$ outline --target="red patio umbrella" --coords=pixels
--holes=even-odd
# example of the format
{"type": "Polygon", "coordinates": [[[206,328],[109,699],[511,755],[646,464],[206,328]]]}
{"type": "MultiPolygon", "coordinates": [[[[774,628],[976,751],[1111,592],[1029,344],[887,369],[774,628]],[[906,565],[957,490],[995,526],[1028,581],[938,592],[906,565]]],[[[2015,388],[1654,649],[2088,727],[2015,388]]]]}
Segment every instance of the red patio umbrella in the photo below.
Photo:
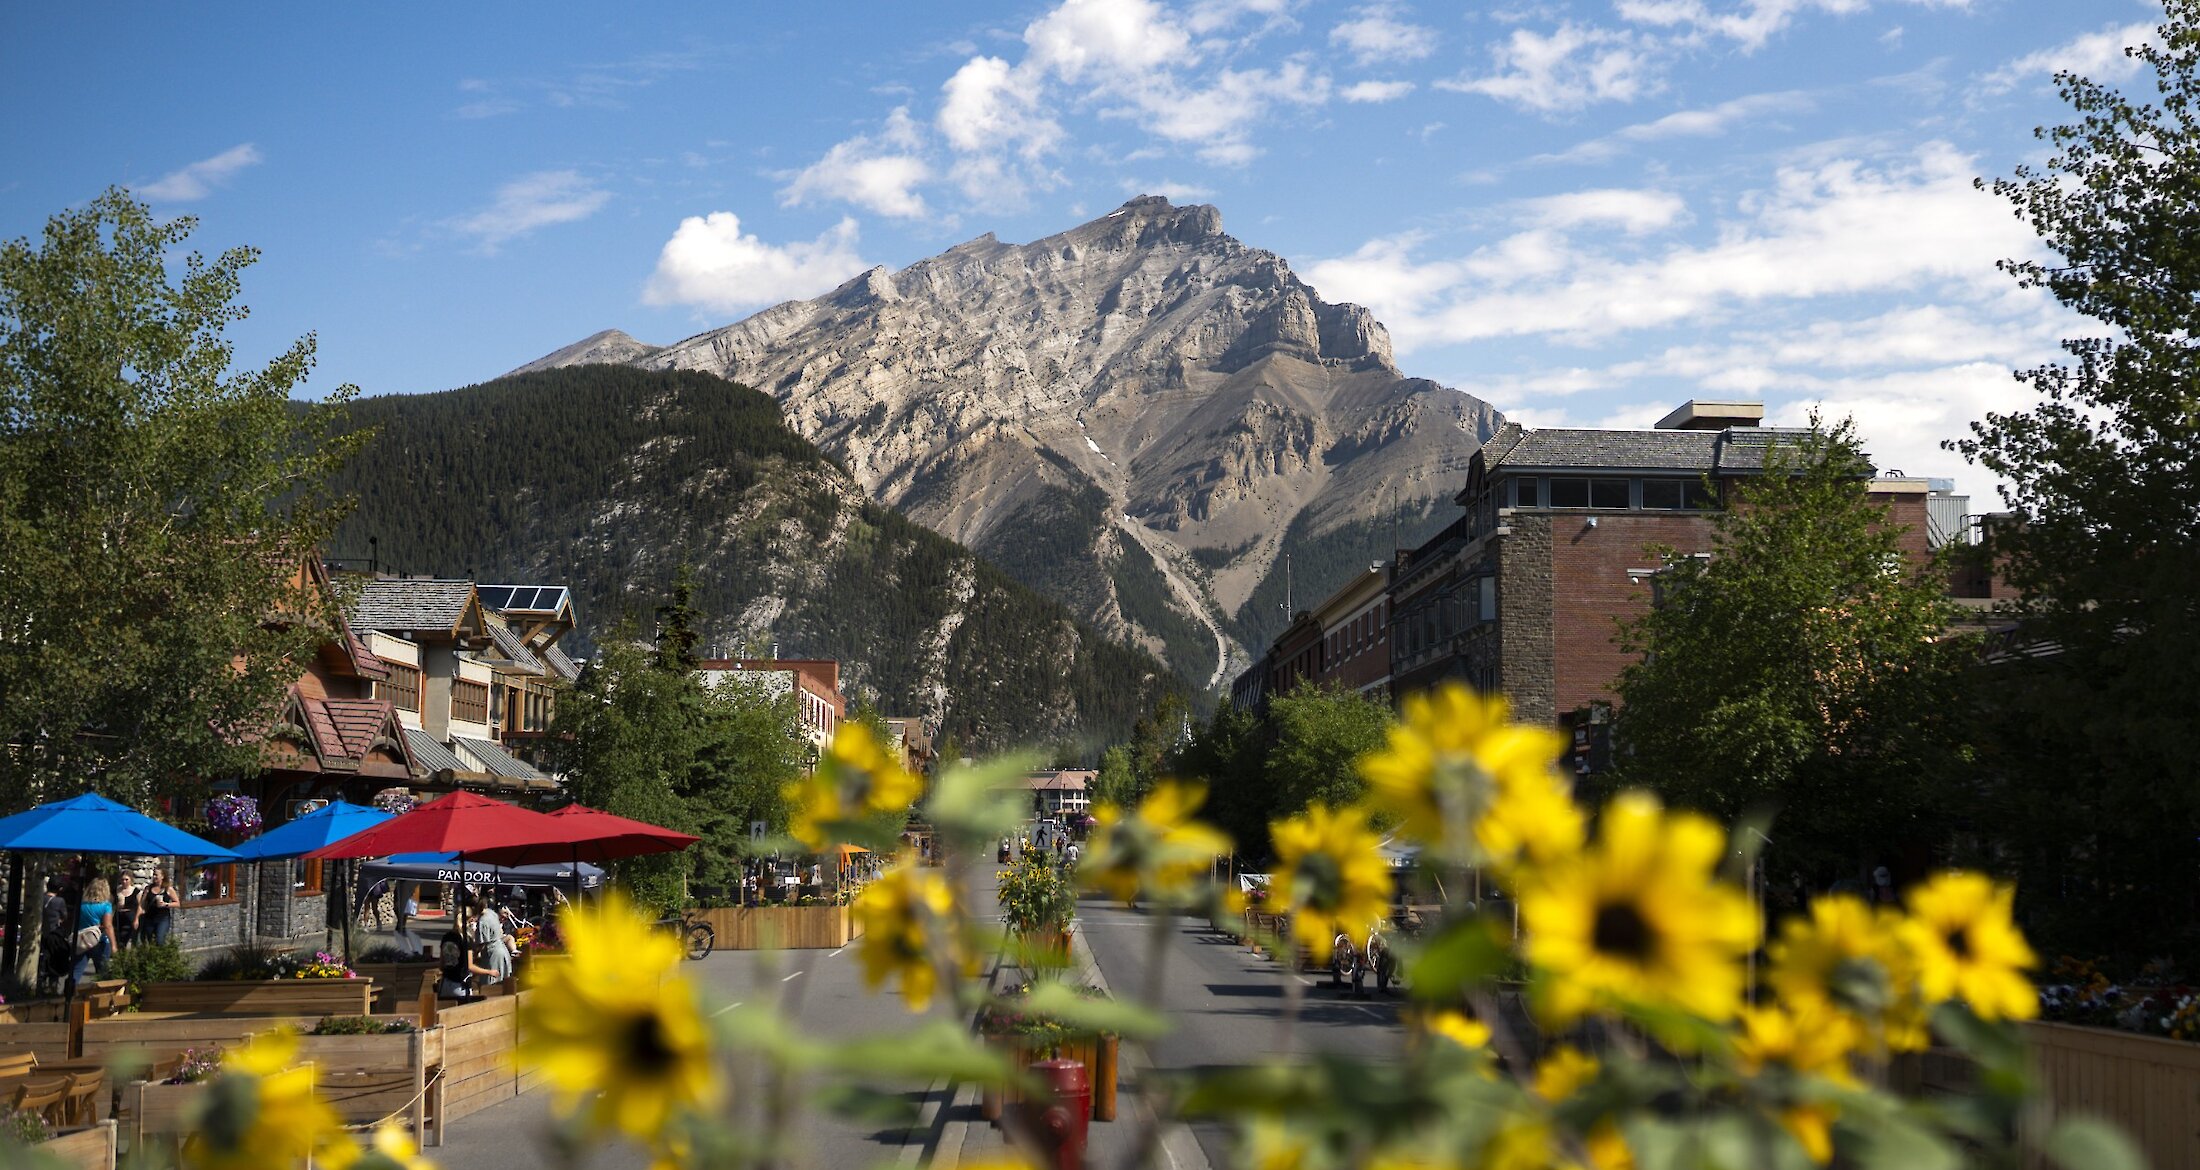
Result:
{"type": "Polygon", "coordinates": [[[513,866],[571,861],[597,862],[684,850],[698,841],[698,837],[576,804],[554,811],[544,818],[558,824],[561,835],[556,842],[522,844],[481,850],[475,853],[475,859],[492,864],[513,866]]]}
{"type": "Polygon", "coordinates": [[[548,816],[464,791],[448,794],[374,827],[304,854],[309,859],[338,859],[381,857],[405,853],[456,853],[480,860],[489,850],[555,843],[563,847],[573,836],[568,827],[548,816]]]}

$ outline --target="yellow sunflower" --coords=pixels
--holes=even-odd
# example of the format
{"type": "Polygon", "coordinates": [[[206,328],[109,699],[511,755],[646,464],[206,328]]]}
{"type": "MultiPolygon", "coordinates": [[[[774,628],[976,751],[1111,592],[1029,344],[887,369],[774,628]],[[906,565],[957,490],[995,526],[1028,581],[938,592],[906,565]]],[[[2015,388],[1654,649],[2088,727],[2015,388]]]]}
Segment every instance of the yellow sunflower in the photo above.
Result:
{"type": "Polygon", "coordinates": [[[1094,811],[1097,826],[1078,868],[1080,883],[1128,903],[1143,895],[1170,901],[1181,901],[1210,873],[1214,859],[1231,848],[1228,836],[1192,817],[1206,799],[1206,787],[1195,783],[1167,780],[1157,783],[1136,808],[1128,813],[1111,803],[1103,803],[1094,811]]]}
{"type": "MultiPolygon", "coordinates": [[[[1862,1029],[1852,1016],[1826,999],[1814,999],[1784,1007],[1743,1007],[1740,1018],[1741,1028],[1734,1042],[1735,1055],[1743,1072],[1754,1077],[1769,1065],[1779,1064],[1797,1073],[1817,1077],[1851,1088],[1859,1084],[1850,1058],[1863,1038],[1862,1029]]],[[[1839,1115],[1838,1106],[1828,1102],[1803,1101],[1781,1108],[1777,1119],[1817,1164],[1826,1165],[1833,1155],[1831,1127],[1839,1115]]]]}
{"type": "Polygon", "coordinates": [[[1917,992],[1916,965],[1900,914],[1887,908],[1872,908],[1854,895],[1838,894],[1814,899],[1808,915],[1788,919],[1768,951],[1767,981],[1783,1002],[1797,1007],[1825,1002],[1846,1012],[1885,1047],[1897,1051],[1919,1050],[1927,1044],[1926,1007],[1917,992]]]}
{"type": "Polygon", "coordinates": [[[1293,937],[1312,952],[1316,963],[1327,963],[1337,934],[1344,931],[1358,941],[1372,925],[1388,917],[1392,887],[1390,868],[1380,852],[1378,835],[1368,826],[1369,812],[1353,805],[1334,811],[1317,802],[1304,815],[1271,824],[1271,834],[1278,860],[1271,884],[1278,904],[1289,912],[1293,937]]]}
{"type": "Polygon", "coordinates": [[[1566,1100],[1594,1081],[1602,1067],[1598,1060],[1569,1044],[1560,1044],[1553,1047],[1537,1065],[1532,1086],[1536,1095],[1553,1104],[1566,1100]]]}
{"type": "Polygon", "coordinates": [[[874,817],[905,812],[922,796],[922,781],[903,766],[873,734],[867,724],[853,720],[842,722],[815,772],[789,784],[783,794],[793,809],[788,832],[816,852],[834,843],[836,827],[874,817]]]}
{"type": "Polygon", "coordinates": [[[1544,865],[1579,851],[1585,837],[1585,819],[1569,788],[1546,767],[1517,769],[1499,776],[1494,800],[1474,824],[1475,839],[1488,863],[1503,867],[1521,859],[1544,865]]]}
{"type": "Polygon", "coordinates": [[[1735,1013],[1743,981],[1740,959],[1755,946],[1760,931],[1756,912],[1743,894],[1713,877],[1724,846],[1724,832],[1700,815],[1664,812],[1655,797],[1632,792],[1615,799],[1605,810],[1597,844],[1590,850],[1532,870],[1519,893],[1521,921],[1527,935],[1525,957],[1539,969],[1537,1007],[1551,1024],[1568,1024],[1593,1007],[1617,1002],[1676,1007],[1717,1022],[1735,1013]]]}
{"type": "Polygon", "coordinates": [[[371,1142],[365,1149],[350,1144],[341,1152],[333,1156],[325,1154],[316,1160],[315,1165],[330,1170],[436,1170],[435,1164],[421,1153],[412,1136],[401,1123],[385,1121],[375,1129],[371,1142]]]}
{"type": "Polygon", "coordinates": [[[901,993],[909,1010],[921,1012],[928,1008],[938,983],[934,961],[937,954],[960,954],[950,920],[954,907],[953,891],[942,872],[918,864],[914,858],[905,854],[895,867],[863,888],[850,910],[863,929],[857,945],[867,987],[876,988],[898,974],[901,993]]]}
{"type": "Polygon", "coordinates": [[[316,1069],[311,1065],[296,1066],[300,1044],[297,1032],[278,1028],[226,1053],[183,1151],[186,1163],[198,1170],[260,1170],[264,1167],[302,1165],[315,1156],[341,1161],[355,1151],[334,1109],[316,1094],[316,1069]]]}
{"type": "Polygon", "coordinates": [[[1908,934],[1921,992],[1932,1003],[1960,997],[1981,1019],[2030,1019],[2038,1014],[2038,994],[2023,971],[2036,965],[2036,956],[2013,921],[2013,889],[1974,872],[1943,872],[1910,892],[1908,934]]]}
{"type": "Polygon", "coordinates": [[[568,955],[562,962],[529,966],[525,980],[532,993],[520,1006],[518,1064],[539,1069],[556,1091],[559,1112],[572,1115],[592,1096],[586,1112],[593,1127],[622,1132],[647,1144],[660,1143],[673,1116],[700,1109],[716,1101],[721,1086],[711,1059],[708,1031],[691,981],[678,973],[682,944],[615,895],[593,906],[574,906],[559,920],[568,955]]]}
{"type": "Polygon", "coordinates": [[[1428,1034],[1446,1039],[1470,1051],[1481,1050],[1487,1046],[1492,1036],[1490,1026],[1455,1009],[1431,1014],[1424,1022],[1428,1034]]]}
{"type": "MultiPolygon", "coordinates": [[[[1402,834],[1439,847],[1465,847],[1465,841],[1450,841],[1452,825],[1475,823],[1478,840],[1484,836],[1478,822],[1503,793],[1517,788],[1533,798],[1553,784],[1550,768],[1566,747],[1564,737],[1552,729],[1510,722],[1508,702],[1500,696],[1481,696],[1462,684],[1450,683],[1433,693],[1409,695],[1403,700],[1401,721],[1389,729],[1387,747],[1361,759],[1358,767],[1369,788],[1369,800],[1378,809],[1397,816],[1402,834]]],[[[1483,839],[1483,847],[1501,855],[1518,850],[1525,841],[1549,844],[1553,829],[1563,836],[1563,825],[1544,826],[1539,819],[1516,817],[1496,830],[1500,849],[1483,839]]]]}

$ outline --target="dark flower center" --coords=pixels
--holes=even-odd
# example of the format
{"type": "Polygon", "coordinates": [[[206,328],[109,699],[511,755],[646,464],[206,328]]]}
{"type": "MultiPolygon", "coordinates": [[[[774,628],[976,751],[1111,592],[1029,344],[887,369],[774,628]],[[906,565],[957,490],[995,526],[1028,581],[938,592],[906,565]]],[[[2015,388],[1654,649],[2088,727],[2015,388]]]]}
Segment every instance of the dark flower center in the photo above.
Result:
{"type": "Polygon", "coordinates": [[[629,1022],[622,1038],[622,1047],[625,1057],[622,1066],[644,1076],[664,1074],[676,1064],[679,1054],[670,1042],[659,1016],[654,1011],[633,1017],[629,1022]]]}
{"type": "Polygon", "coordinates": [[[1967,929],[1959,928],[1948,933],[1946,937],[1947,944],[1952,952],[1960,959],[1968,960],[1972,957],[1967,929]]]}
{"type": "Polygon", "coordinates": [[[1634,904],[1628,902],[1604,903],[1598,907],[1593,928],[1592,945],[1598,952],[1622,957],[1640,963],[1650,958],[1653,939],[1651,927],[1634,904]]]}

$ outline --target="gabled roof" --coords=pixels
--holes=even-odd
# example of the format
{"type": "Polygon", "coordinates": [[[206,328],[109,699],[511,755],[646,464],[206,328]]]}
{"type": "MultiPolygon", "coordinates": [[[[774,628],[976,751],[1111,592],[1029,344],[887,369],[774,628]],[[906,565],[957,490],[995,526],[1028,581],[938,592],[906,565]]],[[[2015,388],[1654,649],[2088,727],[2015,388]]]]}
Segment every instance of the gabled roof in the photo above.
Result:
{"type": "Polygon", "coordinates": [[[479,769],[499,776],[528,780],[548,779],[543,773],[506,752],[502,747],[492,741],[454,735],[452,744],[464,756],[471,756],[479,762],[479,769]]]}
{"type": "Polygon", "coordinates": [[[351,620],[357,627],[392,632],[434,631],[446,634],[457,630],[475,604],[474,587],[468,580],[378,579],[366,583],[354,605],[351,620]]]}
{"type": "Polygon", "coordinates": [[[305,731],[310,749],[323,769],[356,772],[378,746],[388,748],[402,760],[410,762],[394,707],[389,700],[307,697],[292,689],[296,718],[305,731]]]}

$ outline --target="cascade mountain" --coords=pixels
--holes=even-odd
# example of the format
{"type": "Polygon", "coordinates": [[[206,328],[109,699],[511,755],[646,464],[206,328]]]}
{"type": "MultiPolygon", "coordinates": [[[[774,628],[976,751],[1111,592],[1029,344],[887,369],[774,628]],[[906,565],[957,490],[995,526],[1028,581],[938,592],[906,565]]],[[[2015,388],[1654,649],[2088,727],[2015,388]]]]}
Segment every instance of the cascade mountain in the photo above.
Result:
{"type": "Polygon", "coordinates": [[[1224,235],[1218,210],[1143,196],[1085,225],[1020,246],[983,236],[895,272],[876,267],[821,297],[771,307],[734,324],[659,348],[610,329],[523,366],[520,372],[599,362],[716,373],[771,393],[793,427],[843,464],[873,499],[965,544],[1105,631],[1147,645],[1195,688],[1221,687],[1291,616],[1356,573],[1442,526],[1469,457],[1500,420],[1484,401],[1398,371],[1385,328],[1361,306],[1325,302],[1277,256],[1224,235]]]}
{"type": "Polygon", "coordinates": [[[1111,639],[976,555],[869,498],[849,473],[784,424],[774,399],[710,374],[594,364],[516,376],[442,393],[370,397],[351,404],[346,425],[375,433],[334,485],[359,501],[331,545],[348,558],[375,550],[384,568],[418,574],[570,586],[582,621],[577,649],[628,627],[645,638],[683,560],[695,568],[703,650],[715,655],[840,658],[844,691],[894,715],[922,715],[970,749],[1122,739],[1175,680],[1152,655],[1111,639]]]}

